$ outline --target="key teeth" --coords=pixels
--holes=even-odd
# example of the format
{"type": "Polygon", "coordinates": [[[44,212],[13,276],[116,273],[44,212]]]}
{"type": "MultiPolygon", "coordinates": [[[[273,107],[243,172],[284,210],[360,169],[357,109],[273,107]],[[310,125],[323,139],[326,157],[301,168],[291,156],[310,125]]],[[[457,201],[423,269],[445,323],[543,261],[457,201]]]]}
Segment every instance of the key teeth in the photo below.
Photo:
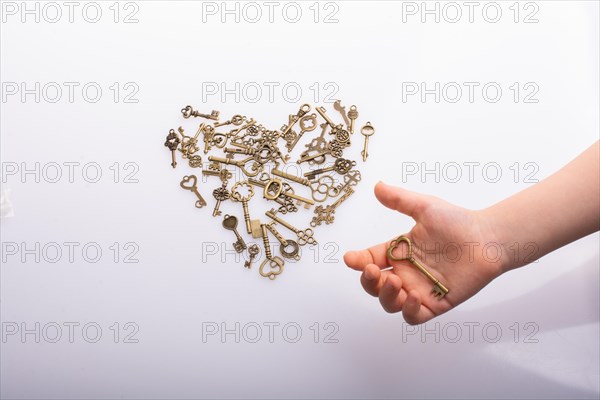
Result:
{"type": "Polygon", "coordinates": [[[436,297],[439,301],[440,300],[445,297],[446,293],[439,288],[435,287],[434,287],[431,292],[435,298],[436,297]]]}

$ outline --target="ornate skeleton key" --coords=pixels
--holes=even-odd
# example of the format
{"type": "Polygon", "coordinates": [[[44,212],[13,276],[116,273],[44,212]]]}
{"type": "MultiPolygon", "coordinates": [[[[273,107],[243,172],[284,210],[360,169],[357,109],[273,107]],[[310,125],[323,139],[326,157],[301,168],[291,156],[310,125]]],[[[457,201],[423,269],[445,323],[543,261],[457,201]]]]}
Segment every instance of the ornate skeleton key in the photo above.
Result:
{"type": "Polygon", "coordinates": [[[355,192],[354,191],[351,186],[347,186],[344,191],[344,194],[332,204],[325,207],[319,206],[315,208],[315,212],[316,216],[312,218],[310,224],[313,228],[319,225],[324,221],[327,225],[333,223],[334,219],[334,215],[336,208],[355,192]]]}
{"type": "Polygon", "coordinates": [[[178,146],[180,142],[180,140],[177,134],[174,129],[170,129],[169,133],[166,138],[164,145],[166,147],[171,151],[172,155],[172,162],[171,164],[173,168],[175,168],[177,164],[176,159],[176,151],[178,146]]]}
{"type": "Polygon", "coordinates": [[[359,114],[356,106],[354,105],[353,104],[348,112],[348,118],[350,119],[350,123],[349,128],[351,134],[355,133],[354,132],[354,127],[355,121],[358,117],[359,114]]]}
{"type": "Polygon", "coordinates": [[[197,189],[197,177],[194,175],[184,176],[184,177],[180,183],[180,186],[184,189],[191,191],[196,195],[198,199],[195,204],[196,208],[201,208],[207,205],[206,201],[204,199],[200,194],[197,189]]]}
{"type": "MultiPolygon", "coordinates": [[[[224,168],[211,169],[214,166],[210,165],[208,170],[203,170],[202,172],[204,176],[216,176],[220,178],[222,182],[226,182],[232,177],[232,173],[228,170],[224,168]]],[[[216,165],[219,166],[218,162],[216,165]]]]}
{"type": "Polygon", "coordinates": [[[180,151],[182,152],[182,158],[189,158],[193,154],[199,150],[199,148],[197,145],[197,139],[200,133],[204,128],[205,124],[203,122],[199,127],[199,128],[194,137],[186,136],[184,133],[184,129],[180,126],[178,130],[182,137],[181,142],[181,147],[180,151]]]}
{"type": "Polygon", "coordinates": [[[273,222],[265,225],[268,230],[273,234],[280,243],[280,252],[284,258],[292,259],[296,260],[296,261],[300,259],[299,252],[299,246],[297,242],[290,239],[286,239],[276,230],[274,226],[275,222],[273,222]]]}
{"type": "Polygon", "coordinates": [[[215,131],[213,127],[211,125],[210,129],[204,130],[203,133],[204,151],[203,149],[204,154],[208,154],[214,142],[215,131]]]}
{"type": "Polygon", "coordinates": [[[213,109],[210,115],[200,113],[192,108],[193,107],[189,105],[180,110],[182,111],[183,117],[187,119],[191,117],[191,116],[196,117],[200,117],[213,120],[218,120],[220,112],[213,109]]]}
{"type": "Polygon", "coordinates": [[[289,141],[285,136],[284,138],[286,141],[286,147],[289,153],[292,151],[298,142],[305,133],[310,132],[316,129],[317,125],[316,114],[312,114],[303,116],[300,120],[299,124],[302,131],[294,137],[289,141]]]}
{"type": "Polygon", "coordinates": [[[414,257],[411,240],[406,236],[400,236],[392,241],[389,246],[387,254],[389,259],[396,261],[408,261],[427,277],[434,285],[431,293],[440,300],[447,294],[449,293],[449,289],[447,288],[437,279],[414,257]],[[393,255],[393,251],[403,242],[406,243],[408,247],[406,257],[397,257],[393,255]]]}
{"type": "MultiPolygon", "coordinates": [[[[310,156],[312,152],[320,153],[327,150],[327,145],[328,143],[324,136],[329,126],[326,122],[320,125],[322,129],[322,133],[317,137],[312,139],[310,143],[305,145],[307,149],[300,154],[301,158],[297,162],[299,165],[302,161],[302,160],[310,156]]],[[[308,159],[305,161],[309,161],[309,164],[320,164],[324,163],[326,159],[325,155],[317,154],[317,157],[308,159]]]]}
{"type": "Polygon", "coordinates": [[[266,172],[263,172],[258,180],[250,178],[248,180],[249,183],[255,186],[263,187],[263,198],[271,200],[274,200],[280,196],[282,191],[281,180],[275,178],[271,178],[266,172]]]}
{"type": "Polygon", "coordinates": [[[312,180],[318,175],[322,173],[333,171],[337,172],[338,174],[343,175],[347,173],[356,165],[356,161],[347,160],[349,159],[338,158],[335,162],[333,166],[328,167],[319,169],[305,173],[304,175],[308,180],[312,180]]]}
{"type": "Polygon", "coordinates": [[[298,121],[301,118],[311,110],[311,108],[309,104],[303,104],[300,108],[296,115],[289,114],[288,124],[283,126],[281,129],[282,131],[281,136],[285,138],[286,135],[298,121]]]}
{"type": "Polygon", "coordinates": [[[349,186],[355,186],[360,182],[362,178],[361,174],[359,170],[351,170],[351,171],[344,175],[344,183],[342,184],[340,183],[337,187],[340,193],[349,186]]]}
{"type": "Polygon", "coordinates": [[[241,169],[244,174],[249,177],[253,177],[257,175],[262,172],[263,166],[255,161],[253,156],[249,156],[248,158],[241,160],[234,160],[230,158],[224,158],[212,156],[208,156],[209,161],[214,162],[235,166],[241,169]],[[251,161],[252,165],[250,166],[250,170],[244,166],[251,161]]]}
{"type": "Polygon", "coordinates": [[[273,281],[277,276],[283,272],[284,266],[284,261],[279,257],[273,257],[271,251],[266,225],[261,224],[261,229],[266,258],[261,265],[259,269],[260,276],[267,277],[273,281]],[[264,268],[269,264],[270,272],[264,272],[264,268]]]}
{"type": "Polygon", "coordinates": [[[199,155],[193,155],[188,158],[188,160],[189,166],[193,168],[201,168],[202,166],[202,157],[199,155]]]}
{"type": "Polygon", "coordinates": [[[249,255],[249,259],[244,263],[244,267],[250,269],[253,262],[260,250],[258,246],[259,245],[253,244],[249,246],[247,250],[249,255]]]}
{"type": "Polygon", "coordinates": [[[341,105],[341,101],[340,100],[336,100],[334,104],[334,109],[338,111],[342,116],[345,123],[348,128],[350,127],[351,123],[346,113],[345,107],[341,105]]]}
{"type": "Polygon", "coordinates": [[[306,155],[300,158],[297,162],[298,165],[304,162],[309,162],[314,160],[314,163],[318,164],[322,164],[325,160],[325,156],[329,154],[336,158],[341,158],[343,155],[343,148],[336,146],[332,146],[331,142],[327,145],[327,149],[321,152],[311,155],[306,155]],[[321,157],[323,158],[317,162],[317,159],[321,157]]]}
{"type": "Polygon", "coordinates": [[[252,118],[249,119],[251,120],[247,120],[245,125],[244,123],[241,127],[235,128],[228,133],[227,132],[227,137],[234,137],[238,135],[242,130],[247,129],[255,125],[256,121],[252,118]]]}
{"type": "Polygon", "coordinates": [[[314,200],[310,199],[297,195],[291,185],[286,182],[282,183],[282,190],[281,195],[296,200],[298,205],[302,205],[303,204],[305,209],[309,209],[312,205],[316,204],[314,200]]]}
{"type": "Polygon", "coordinates": [[[276,216],[274,208],[266,212],[266,216],[272,219],[293,232],[297,235],[298,239],[298,245],[302,246],[308,243],[312,245],[317,243],[313,236],[314,234],[313,230],[309,228],[305,230],[300,230],[294,227],[290,224],[276,216]]]}
{"type": "Polygon", "coordinates": [[[332,206],[328,205],[324,207],[320,205],[315,208],[315,215],[312,219],[310,223],[311,226],[314,227],[321,225],[323,221],[327,224],[333,223],[334,218],[333,214],[335,211],[332,206]]]}
{"type": "Polygon", "coordinates": [[[238,115],[234,115],[231,119],[224,122],[219,123],[215,123],[214,126],[215,128],[226,125],[232,124],[236,126],[238,126],[242,124],[246,119],[246,117],[244,116],[238,115]]]}
{"type": "Polygon", "coordinates": [[[225,215],[222,224],[224,228],[230,230],[234,231],[235,235],[236,235],[237,241],[233,243],[234,249],[239,253],[246,249],[246,245],[243,239],[239,234],[237,230],[238,220],[235,216],[225,215]]]}
{"type": "Polygon", "coordinates": [[[222,186],[213,190],[212,194],[213,196],[217,201],[212,215],[216,217],[217,216],[221,215],[221,211],[219,210],[221,202],[226,200],[230,198],[230,194],[228,190],[226,189],[225,185],[222,186]]]}
{"type": "Polygon", "coordinates": [[[339,188],[335,184],[335,180],[329,175],[322,175],[316,180],[312,182],[311,187],[312,195],[312,199],[318,202],[323,202],[329,197],[334,197],[338,196],[340,192],[339,188]]]}
{"type": "Polygon", "coordinates": [[[242,203],[244,215],[245,223],[246,223],[247,233],[251,234],[252,230],[250,222],[250,217],[248,207],[248,201],[252,198],[254,194],[254,190],[253,186],[246,181],[239,181],[232,187],[231,192],[231,198],[234,200],[242,203]],[[242,187],[247,187],[247,194],[243,195],[239,192],[242,187]]]}
{"type": "Polygon", "coordinates": [[[271,179],[269,175],[265,171],[261,175],[260,180],[256,180],[251,178],[247,179],[250,184],[264,188],[267,194],[266,196],[263,191],[263,197],[276,202],[282,206],[278,210],[284,214],[288,212],[294,212],[298,210],[293,203],[292,198],[282,193],[283,186],[277,187],[278,183],[280,185],[282,181],[275,179],[271,179]],[[274,186],[274,192],[269,189],[274,186]],[[277,194],[276,197],[273,193],[277,194]]]}

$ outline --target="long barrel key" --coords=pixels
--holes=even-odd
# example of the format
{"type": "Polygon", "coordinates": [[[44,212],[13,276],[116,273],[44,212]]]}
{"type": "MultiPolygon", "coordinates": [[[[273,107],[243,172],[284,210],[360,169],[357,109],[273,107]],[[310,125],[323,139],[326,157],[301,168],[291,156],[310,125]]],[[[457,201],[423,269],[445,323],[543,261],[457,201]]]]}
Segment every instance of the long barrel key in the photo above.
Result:
{"type": "Polygon", "coordinates": [[[447,288],[424,267],[413,255],[412,243],[409,237],[404,236],[400,236],[392,241],[389,246],[387,255],[389,259],[396,261],[408,261],[416,267],[420,271],[431,281],[433,282],[434,286],[431,293],[440,300],[447,294],[449,293],[449,289],[447,288]],[[393,251],[403,242],[406,243],[408,247],[406,257],[397,257],[393,255],[393,251]]]}
{"type": "Polygon", "coordinates": [[[272,210],[265,212],[265,215],[270,218],[279,223],[296,234],[298,238],[297,243],[301,246],[308,244],[314,245],[318,243],[314,238],[314,233],[312,229],[308,228],[304,230],[297,229],[289,223],[276,216],[276,213],[274,209],[270,209],[272,210]]]}

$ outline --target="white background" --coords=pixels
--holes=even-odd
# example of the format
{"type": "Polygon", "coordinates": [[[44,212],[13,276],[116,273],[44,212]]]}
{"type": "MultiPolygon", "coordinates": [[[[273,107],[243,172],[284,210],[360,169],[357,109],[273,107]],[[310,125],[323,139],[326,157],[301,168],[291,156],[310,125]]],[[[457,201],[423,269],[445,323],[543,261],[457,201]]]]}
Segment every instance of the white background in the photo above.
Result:
{"type": "MultiPolygon", "coordinates": [[[[73,24],[61,2],[62,19],[55,23],[3,12],[1,35],[1,80],[34,87],[36,82],[79,82],[70,103],[65,85],[62,99],[51,104],[53,94],[4,95],[1,105],[1,150],[3,173],[17,164],[19,173],[3,177],[3,189],[9,189],[16,217],[2,220],[1,317],[4,332],[12,322],[29,329],[54,323],[63,326],[63,336],[56,344],[32,334],[7,336],[1,345],[1,398],[432,398],[597,398],[599,394],[599,355],[598,234],[592,235],[496,280],[473,299],[413,332],[399,315],[389,315],[359,287],[359,274],[344,267],[342,253],[378,243],[410,229],[412,220],[379,206],[371,191],[379,179],[472,208],[484,208],[530,185],[525,182],[525,162],[539,167],[533,178],[543,180],[599,138],[598,2],[588,1],[519,3],[519,22],[514,22],[513,2],[498,2],[503,14],[497,24],[485,21],[480,3],[470,24],[467,7],[459,3],[463,16],[456,24],[429,15],[424,24],[418,15],[404,15],[402,2],[337,1],[333,6],[320,3],[317,24],[311,2],[301,3],[302,19],[292,24],[282,16],[282,2],[269,23],[266,5],[260,22],[203,14],[202,2],[137,1],[134,6],[119,5],[119,22],[115,23],[112,2],[101,2],[102,18],[93,24],[82,17],[83,1],[75,11],[73,24]],[[212,215],[214,179],[198,187],[210,205],[201,211],[193,208],[194,195],[179,188],[179,180],[192,169],[182,162],[174,171],[163,142],[168,130],[182,125],[189,134],[195,132],[197,121],[182,119],[179,109],[188,103],[204,112],[219,109],[223,118],[239,112],[277,130],[303,102],[323,104],[334,119],[339,117],[325,97],[331,90],[331,82],[343,104],[359,106],[358,126],[370,120],[376,128],[368,163],[357,162],[363,177],[356,193],[337,212],[334,224],[317,228],[318,246],[272,282],[258,276],[258,263],[249,271],[230,253],[206,256],[202,251],[213,242],[230,250],[233,237],[212,215]],[[498,163],[503,177],[495,183],[478,168],[471,183],[466,168],[456,184],[430,174],[403,176],[411,162],[432,169],[436,163],[498,163]],[[459,102],[412,96],[403,101],[403,83],[479,82],[472,103],[465,88],[459,102]],[[57,263],[5,253],[7,242],[34,248],[36,244],[79,242],[72,264],[65,253],[57,263]],[[210,82],[227,85],[277,82],[272,100],[265,89],[255,103],[248,96],[208,95],[202,89],[210,82]],[[36,164],[78,162],[72,184],[64,166],[59,183],[20,174],[23,167],[34,169],[36,164]],[[208,322],[229,328],[262,325],[262,338],[254,344],[245,336],[202,336],[208,322]],[[536,103],[515,102],[510,85],[537,84],[536,103]],[[92,264],[81,257],[81,246],[91,242],[103,248],[102,259],[92,264]],[[98,163],[103,174],[98,184],[85,181],[81,168],[85,163],[98,163]],[[495,104],[482,98],[481,87],[493,81],[504,90],[495,104]],[[82,97],[81,87],[95,81],[104,91],[95,104],[82,97]],[[103,328],[98,343],[86,342],[81,327],[92,322],[103,328]],[[299,342],[289,344],[282,328],[286,323],[303,328],[299,342]],[[300,85],[302,97],[293,102],[280,91],[287,82],[300,85]],[[127,321],[137,325],[136,343],[123,343],[127,321]],[[136,103],[124,103],[125,83],[137,84],[136,103]],[[137,244],[136,263],[123,263],[128,241],[137,244]],[[138,183],[125,183],[126,162],[139,166],[133,177],[138,183]],[[536,8],[537,23],[523,23],[524,16],[536,8]],[[70,344],[67,322],[80,323],[70,344]],[[117,81],[122,92],[116,104],[110,87],[117,81]],[[115,263],[110,246],[116,241],[122,249],[115,263]],[[324,337],[334,326],[336,343],[325,343],[324,337]],[[266,323],[278,323],[271,344],[266,323]],[[135,10],[136,23],[123,23],[124,16],[135,10]],[[114,322],[120,323],[118,343],[114,343],[114,322]],[[334,24],[322,21],[334,9],[334,24]],[[513,163],[519,163],[520,174],[515,181],[513,163]],[[111,166],[119,162],[117,184],[111,166]],[[462,334],[454,344],[457,326],[462,334]],[[315,322],[320,335],[315,343],[315,322]]],[[[306,227],[312,213],[302,209],[289,220],[306,227]]],[[[249,207],[259,219],[268,205],[256,197],[249,207]]],[[[240,204],[223,203],[223,210],[241,216],[240,204]]],[[[355,136],[352,157],[358,160],[360,138],[355,136]]]]}

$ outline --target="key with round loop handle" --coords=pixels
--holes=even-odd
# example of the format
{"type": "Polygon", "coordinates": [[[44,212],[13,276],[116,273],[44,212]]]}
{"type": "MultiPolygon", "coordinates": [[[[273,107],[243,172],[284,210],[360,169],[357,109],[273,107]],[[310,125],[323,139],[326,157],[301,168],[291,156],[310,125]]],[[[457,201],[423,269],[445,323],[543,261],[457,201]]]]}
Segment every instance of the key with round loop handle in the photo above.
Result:
{"type": "Polygon", "coordinates": [[[356,106],[354,105],[353,104],[348,112],[348,117],[350,120],[349,130],[352,135],[354,132],[354,128],[355,120],[358,118],[359,114],[356,106]]]}
{"type": "Polygon", "coordinates": [[[266,224],[266,228],[276,237],[280,244],[280,252],[284,258],[292,259],[296,260],[296,261],[300,259],[299,252],[299,246],[297,242],[293,240],[289,239],[285,239],[285,237],[278,232],[274,226],[275,222],[270,222],[272,223],[266,224]]]}
{"type": "Polygon", "coordinates": [[[361,134],[365,137],[363,151],[362,149],[361,153],[363,160],[365,163],[368,157],[368,149],[369,139],[375,132],[375,130],[369,121],[368,123],[367,121],[366,125],[361,128],[361,134]]]}
{"type": "MultiPolygon", "coordinates": [[[[282,206],[278,210],[283,213],[298,211],[293,202],[294,199],[282,191],[284,187],[280,179],[271,178],[266,172],[263,172],[258,180],[250,178],[247,180],[251,184],[263,188],[263,198],[274,201],[282,206]]],[[[298,201],[300,196],[295,196],[298,201]]]]}
{"type": "Polygon", "coordinates": [[[316,114],[312,114],[303,116],[300,120],[299,123],[301,130],[296,136],[292,135],[292,137],[288,138],[284,136],[284,138],[286,141],[286,147],[289,152],[293,152],[292,151],[298,142],[302,137],[305,133],[310,132],[316,129],[317,123],[316,114]]]}
{"type": "Polygon", "coordinates": [[[234,115],[231,119],[224,122],[216,123],[214,125],[215,128],[220,127],[226,125],[232,124],[236,126],[238,126],[242,124],[246,119],[246,117],[244,116],[238,115],[234,115]]]}
{"type": "Polygon", "coordinates": [[[212,110],[211,114],[205,114],[201,113],[196,110],[195,111],[191,105],[187,105],[187,106],[181,109],[181,113],[182,113],[184,118],[187,119],[191,117],[191,116],[195,117],[199,117],[214,120],[218,120],[220,112],[215,110],[212,110]]]}
{"type": "Polygon", "coordinates": [[[289,116],[288,120],[288,124],[283,126],[281,136],[284,137],[300,119],[301,118],[308,113],[311,109],[311,108],[309,104],[303,104],[295,115],[291,114],[289,116]]]}
{"type": "Polygon", "coordinates": [[[349,172],[356,164],[356,162],[348,159],[338,158],[334,163],[334,165],[326,168],[319,169],[305,173],[304,175],[308,180],[312,180],[318,175],[322,173],[333,171],[337,172],[338,174],[343,175],[349,172]]]}
{"type": "Polygon", "coordinates": [[[387,255],[390,260],[399,261],[408,261],[427,277],[434,285],[431,293],[440,300],[449,293],[449,289],[447,288],[436,278],[414,257],[411,239],[402,235],[391,242],[388,249],[387,255]],[[401,243],[405,243],[407,246],[407,253],[405,257],[398,257],[394,256],[393,252],[401,243]]]}
{"type": "Polygon", "coordinates": [[[230,158],[225,158],[213,156],[208,156],[209,161],[228,165],[232,165],[237,167],[241,169],[244,174],[249,177],[253,177],[258,175],[263,170],[263,166],[256,162],[252,156],[249,157],[242,160],[234,160],[230,158]],[[251,163],[250,167],[246,167],[246,164],[248,164],[251,163]]]}

